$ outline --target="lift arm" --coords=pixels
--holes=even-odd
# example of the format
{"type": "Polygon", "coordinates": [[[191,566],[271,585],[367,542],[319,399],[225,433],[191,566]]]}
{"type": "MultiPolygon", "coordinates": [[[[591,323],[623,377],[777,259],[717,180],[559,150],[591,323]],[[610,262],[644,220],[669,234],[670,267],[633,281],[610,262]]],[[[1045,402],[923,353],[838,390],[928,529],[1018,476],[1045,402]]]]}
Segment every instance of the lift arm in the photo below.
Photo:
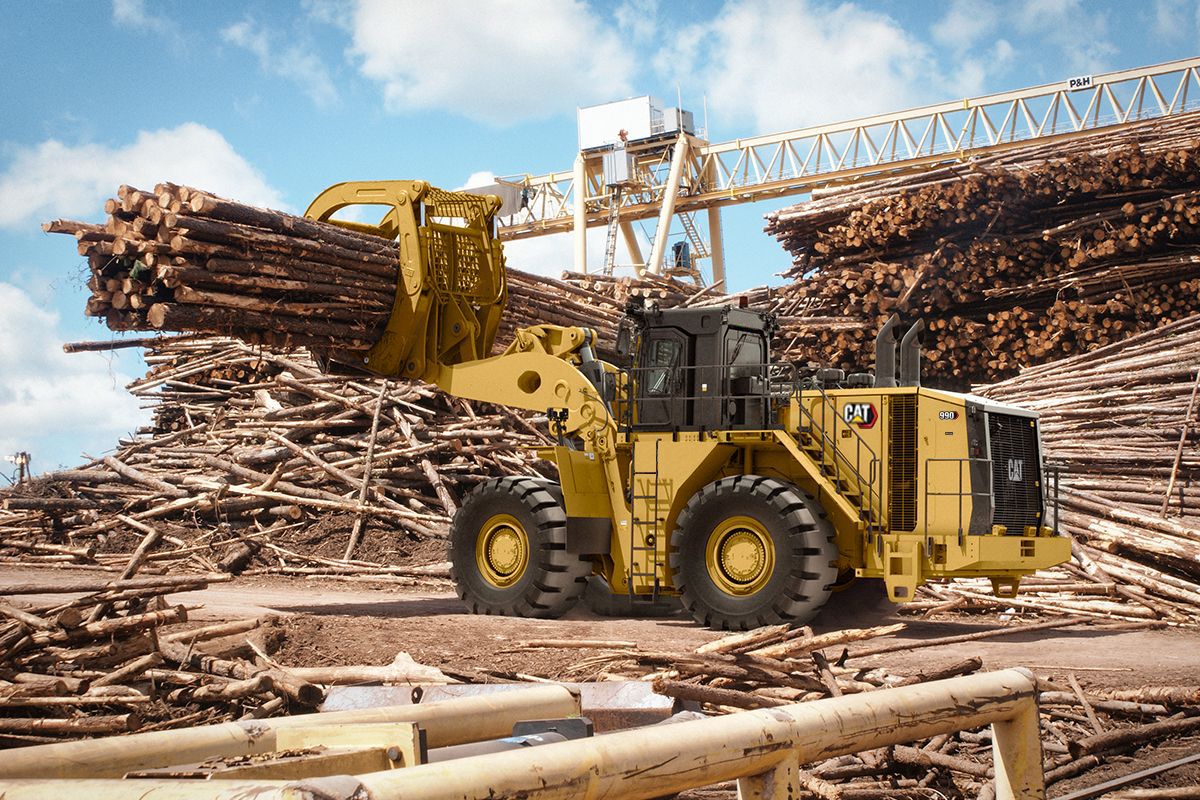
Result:
{"type": "Polygon", "coordinates": [[[505,264],[501,246],[494,236],[494,215],[500,205],[500,198],[439,190],[421,181],[344,182],[326,189],[310,205],[305,216],[398,242],[400,263],[395,304],[384,335],[356,367],[381,376],[421,380],[436,385],[451,395],[539,412],[556,412],[559,434],[580,436],[599,457],[611,455],[617,429],[608,404],[581,366],[594,375],[616,369],[594,359],[595,332],[585,328],[538,325],[518,330],[513,343],[501,354],[489,357],[507,298],[505,264]],[[375,206],[382,218],[372,225],[335,219],[335,213],[352,206],[375,206]]]}

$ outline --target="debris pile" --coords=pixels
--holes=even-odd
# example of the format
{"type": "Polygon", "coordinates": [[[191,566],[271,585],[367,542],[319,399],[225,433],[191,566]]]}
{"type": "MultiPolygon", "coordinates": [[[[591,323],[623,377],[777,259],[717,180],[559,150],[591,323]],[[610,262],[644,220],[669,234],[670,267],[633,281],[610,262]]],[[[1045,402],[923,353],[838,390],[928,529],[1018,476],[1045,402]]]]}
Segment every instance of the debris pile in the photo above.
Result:
{"type": "Polygon", "coordinates": [[[20,563],[95,564],[114,570],[148,525],[164,535],[150,559],[156,566],[216,572],[264,571],[285,574],[392,575],[395,581],[413,582],[424,577],[398,565],[410,560],[425,564],[444,561],[442,536],[463,495],[486,477],[510,474],[534,475],[553,466],[539,461],[530,448],[549,444],[543,420],[502,407],[454,399],[424,384],[324,375],[304,350],[267,351],[230,338],[161,339],[146,350],[150,372],[128,388],[154,409],[151,427],[110,455],[76,469],[51,473],[0,494],[0,551],[18,554],[20,563]]]}
{"type": "Polygon", "coordinates": [[[195,590],[232,579],[229,574],[139,575],[161,534],[150,528],[116,577],[41,581],[6,586],[0,615],[0,747],[45,743],[71,738],[200,725],[236,719],[253,719],[314,709],[325,697],[324,686],[362,681],[447,683],[451,680],[436,669],[417,664],[402,653],[388,666],[284,667],[276,663],[248,635],[262,624],[262,619],[243,619],[200,626],[188,625],[188,612],[199,607],[167,604],[166,595],[195,590]],[[36,595],[34,606],[19,602],[36,595]]]}
{"type": "Polygon", "coordinates": [[[794,266],[784,275],[794,282],[780,290],[776,300],[790,356],[853,372],[869,371],[874,333],[891,313],[926,319],[926,374],[936,385],[959,387],[1010,377],[1022,367],[1096,349],[1143,330],[1200,312],[1200,193],[1194,182],[1200,163],[1200,116],[1190,114],[1098,132],[1066,142],[1033,145],[916,174],[839,188],[770,215],[766,229],[794,254],[794,266]]]}

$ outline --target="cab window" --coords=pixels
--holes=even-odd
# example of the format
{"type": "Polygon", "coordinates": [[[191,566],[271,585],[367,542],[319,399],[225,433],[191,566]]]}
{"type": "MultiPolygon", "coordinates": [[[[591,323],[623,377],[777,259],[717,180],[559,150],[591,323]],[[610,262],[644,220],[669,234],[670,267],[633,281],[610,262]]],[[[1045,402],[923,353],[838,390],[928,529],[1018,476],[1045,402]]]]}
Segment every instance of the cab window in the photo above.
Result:
{"type": "Polygon", "coordinates": [[[673,383],[672,376],[679,364],[681,352],[681,342],[675,339],[661,338],[651,342],[644,375],[644,394],[654,396],[670,395],[673,383]]]}

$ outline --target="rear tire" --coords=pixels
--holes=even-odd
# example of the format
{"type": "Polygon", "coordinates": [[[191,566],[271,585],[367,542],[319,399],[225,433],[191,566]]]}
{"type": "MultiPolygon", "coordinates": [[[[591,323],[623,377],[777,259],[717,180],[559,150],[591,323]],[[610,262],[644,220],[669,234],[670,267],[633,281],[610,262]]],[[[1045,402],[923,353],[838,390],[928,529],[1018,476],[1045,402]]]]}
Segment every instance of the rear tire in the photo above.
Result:
{"type": "Polygon", "coordinates": [[[472,613],[544,618],[556,618],[569,611],[582,596],[591,567],[591,562],[566,551],[566,516],[555,485],[543,479],[519,476],[488,480],[470,493],[454,517],[450,533],[451,578],[455,581],[456,591],[472,613]]]}
{"type": "Polygon", "coordinates": [[[713,629],[744,630],[771,624],[802,624],[813,618],[827,601],[838,576],[836,565],[838,557],[834,528],[813,498],[789,483],[762,476],[737,476],[710,483],[693,496],[681,513],[671,537],[669,563],[684,606],[698,622],[713,629]]]}

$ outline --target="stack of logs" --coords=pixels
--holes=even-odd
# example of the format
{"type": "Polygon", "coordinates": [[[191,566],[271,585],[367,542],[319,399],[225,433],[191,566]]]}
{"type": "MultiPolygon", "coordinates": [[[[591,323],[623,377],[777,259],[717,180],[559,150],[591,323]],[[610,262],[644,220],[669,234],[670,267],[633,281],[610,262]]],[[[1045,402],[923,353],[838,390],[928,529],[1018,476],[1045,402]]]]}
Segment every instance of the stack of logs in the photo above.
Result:
{"type": "MultiPolygon", "coordinates": [[[[1044,635],[1049,629],[1072,629],[1093,639],[1143,626],[1124,623],[1096,624],[1075,617],[1031,624],[1015,624],[937,638],[904,635],[904,624],[814,633],[810,628],[766,627],[717,639],[689,652],[643,650],[628,642],[563,643],[557,646],[592,646],[598,651],[570,668],[574,674],[652,680],[656,692],[701,704],[707,714],[724,714],[913,684],[981,671],[984,658],[948,659],[938,648],[1008,636],[1044,635]],[[892,636],[885,642],[869,641],[892,636]]],[[[1146,686],[1136,689],[1084,688],[1070,670],[1048,667],[1039,678],[1042,745],[1047,786],[1097,782],[1086,773],[1113,759],[1124,760],[1124,754],[1149,748],[1166,738],[1200,732],[1200,686],[1146,686]]],[[[799,777],[800,789],[809,796],[830,800],[860,797],[989,797],[992,763],[991,730],[982,728],[806,765],[799,777]]],[[[708,791],[704,797],[734,796],[708,791]]]]}
{"type": "Polygon", "coordinates": [[[1200,116],[1191,114],[1099,132],[1067,142],[1029,146],[913,175],[853,185],[769,215],[767,229],[793,253],[792,284],[778,291],[774,306],[783,319],[784,344],[791,357],[858,372],[871,370],[872,337],[891,313],[927,320],[925,375],[941,386],[958,387],[1010,377],[1022,367],[1102,347],[1129,335],[1200,311],[1200,193],[1194,179],[1200,164],[1200,116]]]}
{"type": "MultiPolygon", "coordinates": [[[[58,219],[42,226],[47,232],[74,235],[90,269],[86,315],[102,318],[112,331],[174,331],[235,336],[243,341],[287,348],[306,346],[322,352],[361,353],[377,342],[391,312],[397,287],[398,257],[394,242],[280,212],[245,205],[190,187],[162,183],[149,192],[125,185],[104,205],[108,218],[103,225],[58,219]]],[[[497,344],[510,340],[513,328],[536,323],[588,326],[597,329],[602,353],[611,350],[621,309],[611,299],[569,282],[509,270],[509,303],[497,344]]]]}
{"type": "Polygon", "coordinates": [[[236,623],[181,630],[179,624],[187,621],[188,606],[166,604],[167,593],[205,588],[211,582],[229,580],[230,575],[204,575],[137,577],[133,574],[149,547],[139,549],[118,578],[39,582],[8,587],[4,593],[15,601],[0,602],[0,672],[0,744],[9,746],[55,741],[60,738],[158,729],[228,718],[232,715],[267,716],[285,711],[291,698],[302,708],[314,706],[324,696],[319,687],[259,670],[245,660],[207,659],[192,649],[197,642],[247,632],[258,623],[236,623]],[[54,597],[32,607],[15,605],[16,598],[26,594],[54,597]]]}
{"type": "Polygon", "coordinates": [[[548,444],[543,420],[504,408],[453,399],[428,386],[377,379],[346,379],[322,374],[305,351],[264,351],[234,339],[183,338],[152,343],[145,355],[151,371],[129,388],[154,409],[152,425],[138,438],[122,443],[115,453],[77,468],[48,474],[0,495],[0,546],[23,563],[98,564],[111,569],[148,526],[163,530],[163,541],[151,556],[152,563],[210,571],[267,571],[285,574],[391,575],[394,582],[413,582],[428,575],[402,566],[405,561],[443,562],[442,535],[464,495],[484,478],[509,474],[537,475],[548,467],[527,448],[548,444]]]}

